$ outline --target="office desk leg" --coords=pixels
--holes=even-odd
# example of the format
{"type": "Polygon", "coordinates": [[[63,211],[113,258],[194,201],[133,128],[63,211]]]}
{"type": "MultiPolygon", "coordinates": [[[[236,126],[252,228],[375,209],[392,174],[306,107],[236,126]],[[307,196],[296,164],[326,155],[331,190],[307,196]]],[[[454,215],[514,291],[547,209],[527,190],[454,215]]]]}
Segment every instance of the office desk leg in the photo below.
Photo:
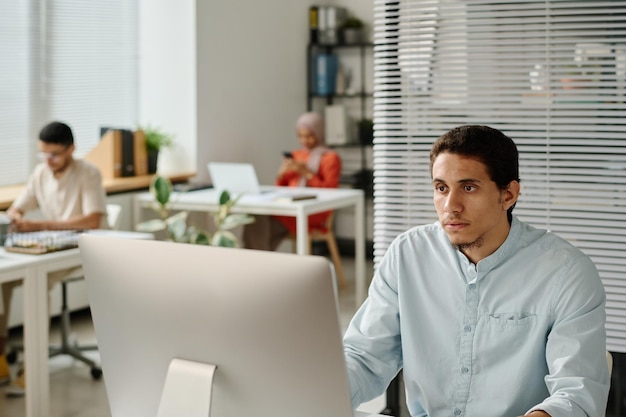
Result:
{"type": "Polygon", "coordinates": [[[297,254],[302,255],[308,255],[309,253],[308,225],[308,216],[303,213],[303,210],[300,209],[296,217],[296,232],[297,254]]]}
{"type": "Polygon", "coordinates": [[[360,198],[355,204],[354,209],[355,213],[354,218],[355,242],[355,294],[356,308],[360,307],[367,295],[367,279],[365,269],[365,236],[364,203],[363,198],[360,198]]]}
{"type": "Polygon", "coordinates": [[[37,268],[29,268],[24,279],[24,339],[25,355],[26,399],[26,417],[40,417],[49,415],[49,378],[48,355],[48,331],[49,327],[48,308],[47,274],[37,268]]]}

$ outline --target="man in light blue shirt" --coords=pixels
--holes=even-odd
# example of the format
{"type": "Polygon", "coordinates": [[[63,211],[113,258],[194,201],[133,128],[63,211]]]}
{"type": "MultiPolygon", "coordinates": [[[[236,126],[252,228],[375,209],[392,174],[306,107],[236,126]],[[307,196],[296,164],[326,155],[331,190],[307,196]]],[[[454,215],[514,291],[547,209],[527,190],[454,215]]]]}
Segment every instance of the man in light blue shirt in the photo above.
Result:
{"type": "Polygon", "coordinates": [[[496,129],[473,125],[455,128],[438,139],[431,150],[430,164],[438,222],[413,228],[398,236],[389,247],[374,276],[367,299],[355,315],[345,335],[344,342],[353,406],[381,395],[399,370],[403,369],[408,409],[412,416],[449,417],[513,417],[526,414],[533,417],[604,417],[609,387],[605,339],[605,293],[597,271],[591,260],[575,247],[549,231],[534,228],[511,215],[520,192],[517,148],[512,140],[496,129]]]}

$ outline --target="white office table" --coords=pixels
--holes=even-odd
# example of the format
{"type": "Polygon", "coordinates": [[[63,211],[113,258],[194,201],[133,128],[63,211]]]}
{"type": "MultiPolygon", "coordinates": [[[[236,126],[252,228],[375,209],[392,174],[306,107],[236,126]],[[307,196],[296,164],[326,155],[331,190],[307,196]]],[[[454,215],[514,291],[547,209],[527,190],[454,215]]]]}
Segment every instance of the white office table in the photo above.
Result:
{"type": "MultiPolygon", "coordinates": [[[[24,354],[26,385],[25,403],[26,407],[26,417],[47,417],[50,412],[49,369],[48,358],[49,344],[49,327],[48,290],[47,283],[48,273],[82,266],[82,260],[78,248],[38,255],[24,254],[9,252],[0,247],[0,283],[23,278],[24,338],[24,354]]],[[[121,237],[146,239],[153,238],[152,234],[103,230],[95,230],[90,233],[121,237]]]]}
{"type": "MultiPolygon", "coordinates": [[[[297,254],[308,254],[308,216],[320,212],[348,207],[354,207],[355,253],[355,289],[357,308],[365,298],[366,292],[367,278],[365,274],[365,236],[364,213],[364,191],[355,189],[301,188],[265,186],[261,188],[266,194],[256,195],[243,195],[232,208],[232,213],[245,213],[253,215],[279,215],[296,217],[297,249],[297,254]],[[273,197],[277,194],[290,194],[316,193],[317,198],[292,202],[275,201],[273,197]]],[[[170,198],[169,207],[175,210],[213,212],[218,209],[218,192],[213,189],[185,192],[174,192],[170,198]]],[[[141,221],[141,208],[153,207],[154,197],[150,192],[136,194],[134,208],[134,218],[136,222],[141,221]]]]}
{"type": "Polygon", "coordinates": [[[48,348],[49,321],[47,279],[48,273],[60,270],[76,267],[81,265],[79,249],[73,249],[41,255],[33,255],[10,253],[0,247],[0,283],[20,279],[24,279],[23,290],[24,322],[24,344],[26,387],[27,393],[25,397],[26,417],[44,417],[49,415],[49,381],[48,348]]]}

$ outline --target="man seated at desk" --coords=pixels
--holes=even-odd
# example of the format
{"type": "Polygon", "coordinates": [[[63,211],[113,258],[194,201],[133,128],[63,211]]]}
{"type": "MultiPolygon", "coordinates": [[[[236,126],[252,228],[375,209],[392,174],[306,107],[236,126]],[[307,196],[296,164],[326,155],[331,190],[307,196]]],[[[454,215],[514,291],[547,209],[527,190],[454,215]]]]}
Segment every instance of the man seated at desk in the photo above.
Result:
{"type": "MultiPolygon", "coordinates": [[[[72,158],[75,147],[71,128],[62,122],[51,122],[40,131],[38,145],[43,162],[36,166],[27,183],[25,188],[7,211],[12,220],[12,230],[16,232],[26,232],[44,230],[84,229],[107,228],[106,209],[106,195],[98,168],[88,162],[72,158]],[[25,219],[24,214],[38,208],[42,211],[43,220],[25,219]]],[[[1,284],[4,310],[0,316],[0,384],[10,382],[10,374],[5,355],[5,351],[8,333],[8,317],[13,289],[22,284],[21,280],[1,284]]],[[[24,394],[25,381],[22,368],[12,385],[7,391],[8,396],[20,396],[24,394]]],[[[48,277],[48,289],[76,271],[76,268],[51,273],[48,277]]]]}
{"type": "Polygon", "coordinates": [[[468,125],[452,129],[435,141],[430,154],[433,200],[439,222],[417,226],[399,235],[388,248],[375,273],[367,299],[356,313],[345,335],[344,344],[353,405],[357,405],[381,394],[389,382],[402,368],[408,409],[412,416],[449,417],[489,416],[506,417],[601,417],[605,412],[610,380],[606,359],[605,292],[597,270],[590,258],[562,238],[547,230],[535,228],[512,214],[520,193],[518,150],[513,140],[500,131],[486,126],[468,125]]]}

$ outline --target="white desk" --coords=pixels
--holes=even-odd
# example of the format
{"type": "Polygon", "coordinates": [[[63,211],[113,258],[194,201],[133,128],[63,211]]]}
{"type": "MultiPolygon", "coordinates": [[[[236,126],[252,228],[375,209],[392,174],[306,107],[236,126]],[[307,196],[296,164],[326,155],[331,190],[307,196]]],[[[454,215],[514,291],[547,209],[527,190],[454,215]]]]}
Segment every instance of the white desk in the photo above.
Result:
{"type": "MultiPolygon", "coordinates": [[[[0,282],[5,282],[23,278],[24,338],[24,354],[26,385],[25,403],[26,407],[26,417],[47,417],[50,413],[49,368],[48,362],[49,338],[49,316],[47,279],[48,273],[82,266],[79,248],[39,255],[23,254],[7,252],[0,246],[0,282]]],[[[107,230],[95,230],[91,233],[138,239],[153,239],[153,234],[130,232],[123,232],[107,230]]]]}
{"type": "Polygon", "coordinates": [[[24,345],[26,381],[26,393],[25,400],[27,417],[44,417],[49,415],[49,387],[48,342],[49,322],[48,305],[47,276],[50,272],[81,266],[79,248],[42,255],[32,255],[9,253],[0,247],[0,282],[5,282],[17,279],[24,279],[23,294],[24,318],[24,345]]]}
{"type": "MultiPolygon", "coordinates": [[[[365,236],[364,213],[364,194],[362,190],[346,189],[310,188],[302,189],[286,187],[278,187],[264,186],[262,190],[284,194],[289,193],[316,193],[318,198],[293,202],[282,202],[274,201],[271,195],[249,196],[244,196],[232,207],[232,212],[262,215],[279,215],[296,217],[297,247],[297,254],[308,254],[308,216],[320,212],[348,207],[354,207],[355,253],[355,289],[357,308],[365,298],[366,292],[367,278],[365,274],[365,236]]],[[[215,212],[218,207],[218,192],[212,189],[173,193],[170,199],[169,208],[176,210],[215,212]]],[[[136,194],[134,208],[134,218],[137,222],[141,221],[141,208],[152,207],[154,198],[150,192],[136,194]]]]}

